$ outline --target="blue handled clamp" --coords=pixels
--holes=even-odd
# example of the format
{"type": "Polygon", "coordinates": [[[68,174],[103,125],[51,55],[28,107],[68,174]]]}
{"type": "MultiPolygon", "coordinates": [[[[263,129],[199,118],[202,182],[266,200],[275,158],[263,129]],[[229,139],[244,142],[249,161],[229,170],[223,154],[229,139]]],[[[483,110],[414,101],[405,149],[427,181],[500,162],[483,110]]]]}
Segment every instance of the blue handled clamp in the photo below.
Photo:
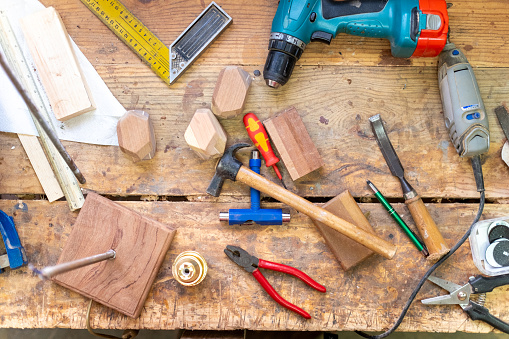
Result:
{"type": "Polygon", "coordinates": [[[4,268],[9,267],[12,269],[18,268],[26,264],[27,262],[25,251],[21,243],[13,221],[13,218],[9,216],[4,212],[0,210],[0,232],[7,252],[8,253],[0,256],[0,273],[2,273],[4,268]]]}
{"type": "MultiPolygon", "coordinates": [[[[250,224],[255,223],[261,225],[281,225],[290,221],[290,213],[285,212],[281,209],[260,209],[260,192],[252,187],[251,190],[251,209],[231,209],[227,212],[220,212],[220,221],[228,221],[229,225],[250,224]]],[[[261,161],[258,149],[252,151],[252,156],[249,163],[250,169],[259,174],[260,174],[261,161]]]]}

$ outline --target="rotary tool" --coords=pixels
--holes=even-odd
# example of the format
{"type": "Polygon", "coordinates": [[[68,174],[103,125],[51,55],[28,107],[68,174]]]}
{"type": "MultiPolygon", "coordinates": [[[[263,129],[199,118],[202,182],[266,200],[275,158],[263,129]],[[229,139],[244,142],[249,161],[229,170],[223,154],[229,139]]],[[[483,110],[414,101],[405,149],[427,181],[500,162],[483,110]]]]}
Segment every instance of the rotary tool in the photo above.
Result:
{"type": "Polygon", "coordinates": [[[483,101],[481,97],[475,75],[472,68],[464,54],[452,43],[448,42],[439,56],[438,79],[444,114],[445,124],[450,137],[457,152],[461,157],[470,157],[487,152],[489,148],[489,127],[488,120],[483,101]]]}
{"type": "Polygon", "coordinates": [[[264,69],[264,78],[268,86],[276,88],[287,83],[291,75],[296,62],[301,56],[306,45],[312,41],[317,41],[329,44],[338,33],[345,33],[365,37],[384,38],[390,40],[392,56],[404,58],[415,57],[433,57],[438,55],[445,46],[449,29],[447,7],[445,0],[349,0],[345,1],[323,0],[286,0],[280,1],[274,18],[268,47],[269,51],[264,69]]]}

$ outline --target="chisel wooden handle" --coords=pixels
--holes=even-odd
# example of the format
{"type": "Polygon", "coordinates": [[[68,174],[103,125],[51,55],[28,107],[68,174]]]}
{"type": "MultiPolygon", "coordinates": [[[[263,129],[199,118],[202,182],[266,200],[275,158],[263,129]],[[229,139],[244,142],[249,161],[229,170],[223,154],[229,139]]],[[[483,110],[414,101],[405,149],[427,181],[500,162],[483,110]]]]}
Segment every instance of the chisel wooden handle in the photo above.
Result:
{"type": "Polygon", "coordinates": [[[281,202],[286,204],[339,232],[390,260],[396,254],[396,246],[348,222],[317,206],[303,198],[279,186],[268,180],[244,166],[241,166],[236,176],[236,180],[244,183],[253,188],[265,193],[281,202]]]}
{"type": "Polygon", "coordinates": [[[419,232],[429,252],[428,260],[436,261],[444,255],[450,250],[430,214],[419,195],[415,196],[415,197],[405,201],[416,224],[419,232]]]}

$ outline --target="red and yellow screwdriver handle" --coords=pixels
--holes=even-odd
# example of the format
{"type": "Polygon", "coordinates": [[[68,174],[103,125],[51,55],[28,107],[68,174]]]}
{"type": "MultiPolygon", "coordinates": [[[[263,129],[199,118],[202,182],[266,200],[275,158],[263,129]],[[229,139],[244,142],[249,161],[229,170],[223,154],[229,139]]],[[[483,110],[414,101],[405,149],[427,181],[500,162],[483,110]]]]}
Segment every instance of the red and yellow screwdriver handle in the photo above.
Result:
{"type": "Polygon", "coordinates": [[[254,113],[248,113],[244,116],[243,121],[245,126],[248,134],[251,139],[260,152],[264,159],[267,167],[275,165],[280,160],[275,155],[269,141],[268,135],[263,125],[254,113]]]}
{"type": "Polygon", "coordinates": [[[279,162],[279,158],[276,157],[270,144],[269,140],[268,135],[263,125],[254,113],[248,113],[244,116],[243,121],[249,136],[257,148],[260,152],[264,159],[267,167],[272,166],[277,176],[281,181],[284,187],[286,188],[282,179],[282,176],[276,164],[279,162]]]}

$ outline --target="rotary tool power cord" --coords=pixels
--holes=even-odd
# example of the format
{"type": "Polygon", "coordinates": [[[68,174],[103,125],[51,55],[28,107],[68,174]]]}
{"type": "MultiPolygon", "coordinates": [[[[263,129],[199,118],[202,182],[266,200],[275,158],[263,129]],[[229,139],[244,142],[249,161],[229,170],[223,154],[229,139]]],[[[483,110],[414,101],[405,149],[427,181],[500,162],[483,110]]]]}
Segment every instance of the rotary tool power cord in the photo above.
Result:
{"type": "Polygon", "coordinates": [[[469,236],[471,232],[473,225],[478,222],[483,212],[485,201],[485,194],[482,167],[480,155],[472,157],[471,161],[477,188],[477,191],[480,192],[480,201],[478,211],[474,220],[467,231],[463,236],[453,247],[448,254],[444,256],[427,271],[414,290],[409,298],[398,319],[394,325],[387,331],[381,334],[373,336],[361,331],[354,331],[362,337],[373,339],[378,339],[387,337],[397,329],[402,322],[417,294],[429,276],[442,264],[451,256],[455,253],[458,248],[461,247],[469,236]]]}

